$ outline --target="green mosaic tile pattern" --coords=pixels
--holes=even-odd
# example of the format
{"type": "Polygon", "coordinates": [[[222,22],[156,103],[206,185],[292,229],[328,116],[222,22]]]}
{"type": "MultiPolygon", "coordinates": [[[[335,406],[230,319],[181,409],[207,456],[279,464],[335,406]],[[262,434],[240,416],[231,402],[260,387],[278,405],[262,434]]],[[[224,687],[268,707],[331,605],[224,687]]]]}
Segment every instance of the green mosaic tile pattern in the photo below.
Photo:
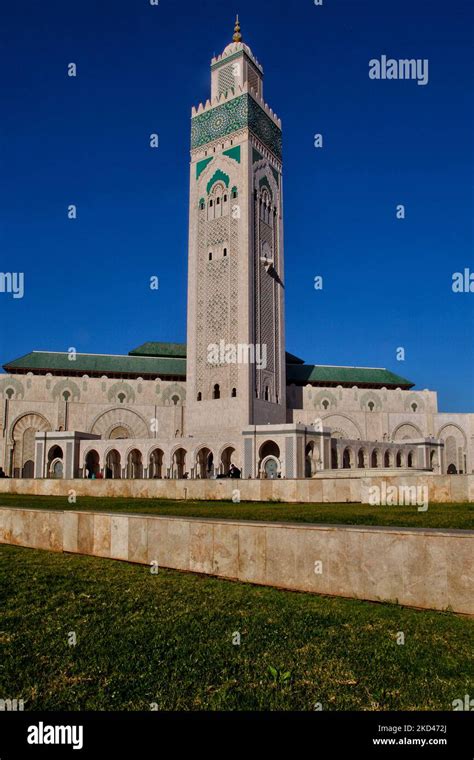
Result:
{"type": "Polygon", "coordinates": [[[232,133],[244,128],[251,130],[256,136],[279,160],[282,156],[282,132],[250,95],[244,94],[195,117],[192,120],[191,148],[194,149],[211,142],[223,138],[232,133]]]}
{"type": "Polygon", "coordinates": [[[213,159],[213,157],[209,157],[211,158],[206,158],[196,163],[196,180],[200,178],[199,177],[204,170],[207,166],[213,159]]]}
{"type": "Polygon", "coordinates": [[[234,160],[238,163],[240,164],[241,162],[241,148],[240,146],[236,146],[228,150],[224,151],[223,150],[223,155],[227,156],[234,160]]]}

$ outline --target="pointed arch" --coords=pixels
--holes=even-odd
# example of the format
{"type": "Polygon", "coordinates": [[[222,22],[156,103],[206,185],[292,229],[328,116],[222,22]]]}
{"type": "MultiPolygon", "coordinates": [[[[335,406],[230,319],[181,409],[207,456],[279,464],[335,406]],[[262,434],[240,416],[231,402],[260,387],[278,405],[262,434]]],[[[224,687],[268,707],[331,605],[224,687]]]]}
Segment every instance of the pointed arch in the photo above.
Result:
{"type": "Polygon", "coordinates": [[[89,432],[100,435],[105,439],[109,438],[110,433],[117,427],[121,426],[131,430],[134,438],[150,438],[150,431],[146,420],[137,412],[126,407],[113,407],[97,415],[90,426],[89,432]]]}

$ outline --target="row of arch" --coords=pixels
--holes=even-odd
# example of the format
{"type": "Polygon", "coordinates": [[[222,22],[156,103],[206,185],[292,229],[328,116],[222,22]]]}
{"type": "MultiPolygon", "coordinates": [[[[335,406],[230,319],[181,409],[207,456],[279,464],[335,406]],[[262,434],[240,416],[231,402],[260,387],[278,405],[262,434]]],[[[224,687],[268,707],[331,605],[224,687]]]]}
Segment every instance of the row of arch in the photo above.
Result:
{"type": "MultiPolygon", "coordinates": [[[[236,449],[231,445],[226,445],[216,457],[210,447],[204,445],[193,454],[180,446],[172,451],[167,462],[164,450],[157,446],[147,453],[134,446],[123,454],[115,447],[109,448],[104,454],[102,461],[97,449],[91,448],[85,453],[83,467],[83,477],[100,477],[117,479],[122,478],[140,479],[145,478],[190,478],[205,479],[220,476],[229,476],[231,465],[237,466],[236,457],[236,449]]],[[[277,477],[281,476],[280,449],[274,441],[268,441],[260,446],[258,469],[261,477],[277,477]]]]}
{"type": "Polygon", "coordinates": [[[91,448],[85,453],[83,463],[83,476],[87,478],[103,478],[114,479],[127,478],[131,479],[182,478],[193,478],[204,479],[229,475],[231,466],[236,464],[235,459],[236,449],[230,445],[221,450],[219,458],[215,458],[214,452],[207,446],[201,446],[194,456],[183,447],[174,448],[168,459],[162,448],[156,447],[147,452],[136,446],[123,453],[114,447],[109,448],[101,457],[97,449],[91,448]]]}
{"type": "MultiPolygon", "coordinates": [[[[340,449],[333,447],[331,450],[331,465],[332,469],[375,468],[412,468],[416,466],[416,453],[415,449],[395,449],[391,448],[387,449],[375,448],[370,451],[365,447],[361,447],[357,449],[351,446],[346,446],[340,449]]],[[[434,459],[435,452],[432,452],[432,465],[437,464],[434,459]]]]}
{"type": "MultiPolygon", "coordinates": [[[[14,444],[5,460],[7,473],[17,477],[34,477],[35,443],[35,434],[40,431],[51,431],[51,425],[45,417],[36,412],[24,413],[16,418],[10,428],[10,441],[14,444]]],[[[94,432],[101,434],[103,439],[138,438],[148,438],[149,432],[146,428],[146,421],[137,413],[126,408],[122,409],[113,408],[106,410],[96,417],[92,425],[94,432]]],[[[399,458],[395,455],[388,453],[386,460],[385,445],[358,446],[353,441],[346,455],[346,467],[348,461],[350,467],[361,467],[364,461],[363,467],[413,467],[413,457],[402,453],[399,458]]],[[[447,423],[440,429],[439,438],[443,432],[445,445],[444,451],[445,469],[449,475],[467,471],[465,433],[453,423],[447,423]]],[[[143,473],[156,472],[150,465],[147,453],[143,447],[142,460],[143,473]]],[[[400,437],[399,443],[406,450],[410,441],[403,439],[411,432],[399,425],[400,437]]],[[[195,467],[194,454],[187,453],[183,471],[186,472],[195,467]]],[[[121,477],[128,470],[128,456],[122,454],[120,464],[121,477]]],[[[169,462],[166,467],[162,466],[162,473],[172,470],[172,466],[169,462]]],[[[217,468],[213,470],[218,472],[221,464],[220,454],[217,454],[217,468]]],[[[108,468],[118,472],[118,466],[108,468]]],[[[60,471],[60,464],[56,462],[55,467],[60,471]]],[[[152,440],[148,440],[148,445],[152,446],[152,440]]],[[[343,460],[337,467],[343,467],[343,460]]],[[[336,466],[333,460],[332,467],[336,466]]]]}

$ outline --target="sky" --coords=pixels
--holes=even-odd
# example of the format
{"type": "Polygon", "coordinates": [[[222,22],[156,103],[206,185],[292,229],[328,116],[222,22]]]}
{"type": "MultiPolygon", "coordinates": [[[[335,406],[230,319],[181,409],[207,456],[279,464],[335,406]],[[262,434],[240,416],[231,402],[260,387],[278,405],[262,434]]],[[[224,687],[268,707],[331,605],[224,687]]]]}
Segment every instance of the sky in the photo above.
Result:
{"type": "Polygon", "coordinates": [[[147,340],[185,342],[189,157],[191,107],[210,95],[210,59],[231,41],[236,11],[240,14],[243,38],[265,69],[264,97],[283,123],[285,251],[286,348],[310,363],[386,367],[416,383],[416,388],[438,390],[440,411],[474,411],[474,292],[452,292],[453,273],[473,270],[473,39],[474,5],[471,0],[325,0],[318,7],[313,0],[233,0],[159,0],[157,7],[148,0],[83,0],[79,3],[44,0],[30,3],[8,3],[3,12],[0,48],[1,117],[0,122],[0,272],[24,273],[24,297],[0,292],[0,364],[36,350],[123,354],[147,340]],[[381,57],[428,60],[429,83],[420,86],[416,80],[370,79],[368,62],[381,57]],[[150,148],[151,133],[159,134],[159,148],[150,148]],[[160,278],[158,291],[148,287],[152,276],[160,278]],[[70,204],[77,207],[77,219],[67,218],[70,204]],[[67,76],[69,63],[76,63],[77,76],[67,76]],[[315,147],[314,135],[322,134],[324,147],[315,147]],[[313,287],[317,276],[324,278],[321,291],[313,287]],[[405,219],[396,218],[399,205],[405,207],[405,219]]]}

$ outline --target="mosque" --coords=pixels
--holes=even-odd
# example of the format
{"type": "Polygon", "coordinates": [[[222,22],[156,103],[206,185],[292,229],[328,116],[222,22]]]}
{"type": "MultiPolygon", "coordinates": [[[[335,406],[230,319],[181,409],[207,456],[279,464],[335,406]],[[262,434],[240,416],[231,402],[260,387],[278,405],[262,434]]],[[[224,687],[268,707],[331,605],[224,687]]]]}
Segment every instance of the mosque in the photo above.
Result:
{"type": "Polygon", "coordinates": [[[8,476],[18,478],[204,478],[226,476],[233,463],[245,478],[315,478],[335,470],[352,470],[362,476],[371,470],[418,471],[453,474],[474,472],[474,414],[447,414],[438,412],[436,391],[413,389],[414,383],[384,368],[323,366],[308,364],[285,349],[282,150],[282,122],[263,99],[263,68],[243,40],[237,20],[233,41],[211,63],[211,96],[191,112],[187,343],[146,342],[122,355],[84,354],[35,351],[6,363],[0,379],[1,409],[0,465],[8,476]]]}

